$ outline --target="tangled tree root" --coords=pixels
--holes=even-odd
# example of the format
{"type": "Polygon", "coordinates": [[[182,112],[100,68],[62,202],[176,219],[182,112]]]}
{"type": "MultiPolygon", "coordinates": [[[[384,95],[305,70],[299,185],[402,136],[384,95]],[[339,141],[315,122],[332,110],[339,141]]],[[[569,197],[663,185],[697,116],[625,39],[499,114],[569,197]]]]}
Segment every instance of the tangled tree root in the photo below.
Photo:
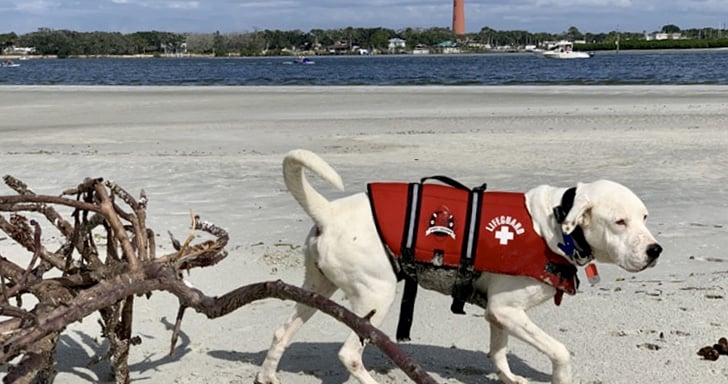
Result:
{"type": "Polygon", "coordinates": [[[109,359],[117,383],[129,383],[128,355],[130,347],[140,343],[140,339],[133,336],[132,328],[135,298],[157,291],[166,291],[176,296],[180,304],[171,344],[174,349],[185,310],[191,308],[211,318],[221,317],[253,301],[271,297],[296,301],[314,307],[344,323],[362,337],[381,349],[416,383],[434,383],[433,379],[403,352],[384,334],[370,324],[367,317],[361,318],[326,298],[279,281],[256,283],[238,288],[220,297],[211,297],[185,283],[181,272],[194,268],[214,266],[227,256],[226,245],[230,236],[225,230],[196,217],[192,217],[192,232],[182,244],[172,239],[176,252],[161,256],[155,254],[154,231],[146,226],[146,210],[147,198],[143,190],[137,200],[115,183],[98,178],[88,179],[58,196],[36,195],[22,181],[6,175],[3,180],[18,195],[0,196],[0,227],[17,245],[22,255],[0,255],[0,364],[9,366],[3,383],[51,383],[57,375],[54,366],[56,347],[62,332],[68,325],[99,311],[102,334],[109,342],[109,352],[95,360],[109,359]],[[42,244],[41,235],[50,230],[58,231],[62,240],[56,250],[42,244]],[[211,239],[193,243],[197,232],[207,233],[211,239]],[[38,302],[32,306],[23,306],[23,299],[32,295],[38,302]],[[71,210],[69,217],[63,217],[56,208],[71,210]],[[30,258],[26,265],[17,260],[30,258]]]}

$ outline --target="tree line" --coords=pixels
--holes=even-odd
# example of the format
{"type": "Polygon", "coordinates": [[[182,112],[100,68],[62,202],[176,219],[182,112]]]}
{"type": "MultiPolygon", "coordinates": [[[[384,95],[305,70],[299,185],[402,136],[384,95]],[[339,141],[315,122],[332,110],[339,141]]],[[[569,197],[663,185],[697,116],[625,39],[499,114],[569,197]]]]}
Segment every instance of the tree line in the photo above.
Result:
{"type": "Polygon", "coordinates": [[[367,28],[313,29],[307,32],[296,30],[259,30],[237,33],[178,33],[158,31],[149,31],[124,34],[117,32],[82,32],[41,28],[34,32],[20,35],[13,33],[0,34],[0,44],[4,47],[35,47],[35,54],[61,57],[103,55],[159,55],[180,53],[221,56],[236,55],[248,56],[289,54],[293,52],[327,53],[334,52],[350,52],[356,47],[387,53],[390,38],[399,38],[406,41],[405,52],[419,45],[432,46],[445,41],[457,42],[464,51],[476,52],[491,47],[510,47],[514,48],[536,45],[546,41],[569,40],[583,41],[587,43],[575,48],[593,50],[614,49],[618,41],[620,49],[679,48],[707,48],[728,46],[728,30],[709,28],[680,30],[677,26],[670,24],[662,27],[661,32],[682,34],[683,40],[646,41],[644,33],[612,31],[607,33],[583,33],[573,26],[561,33],[533,33],[521,30],[498,31],[486,26],[476,33],[457,36],[448,28],[407,28],[399,30],[384,28],[367,28]]]}

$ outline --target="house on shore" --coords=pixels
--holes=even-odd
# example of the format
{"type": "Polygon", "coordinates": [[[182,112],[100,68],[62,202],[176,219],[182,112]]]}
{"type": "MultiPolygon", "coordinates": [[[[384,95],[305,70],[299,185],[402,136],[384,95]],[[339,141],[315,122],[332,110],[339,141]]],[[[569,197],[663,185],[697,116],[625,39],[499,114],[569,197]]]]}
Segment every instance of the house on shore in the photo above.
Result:
{"type": "Polygon", "coordinates": [[[645,40],[649,41],[658,40],[679,40],[684,38],[680,32],[674,33],[670,33],[656,32],[651,34],[647,34],[645,31],[645,40]]]}
{"type": "Polygon", "coordinates": [[[402,51],[406,50],[406,41],[400,38],[392,38],[388,40],[388,51],[391,53],[398,53],[402,51]]]}

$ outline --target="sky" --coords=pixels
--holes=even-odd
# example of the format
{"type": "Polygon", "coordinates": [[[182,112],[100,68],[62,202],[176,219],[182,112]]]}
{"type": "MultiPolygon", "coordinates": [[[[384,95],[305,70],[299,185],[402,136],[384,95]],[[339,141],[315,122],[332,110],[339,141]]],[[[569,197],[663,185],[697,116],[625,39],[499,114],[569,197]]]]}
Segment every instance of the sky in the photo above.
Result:
{"type": "MultiPolygon", "coordinates": [[[[398,30],[408,28],[452,27],[452,0],[234,0],[0,0],[0,33],[14,32],[18,34],[33,32],[40,28],[65,29],[83,32],[102,31],[127,33],[153,30],[182,33],[249,32],[268,29],[309,31],[313,29],[363,28],[382,27],[398,30]]],[[[683,29],[708,27],[728,29],[728,0],[464,0],[466,31],[473,34],[486,26],[496,30],[523,30],[531,32],[560,33],[575,25],[581,32],[653,32],[668,24],[673,24],[683,29]]]]}

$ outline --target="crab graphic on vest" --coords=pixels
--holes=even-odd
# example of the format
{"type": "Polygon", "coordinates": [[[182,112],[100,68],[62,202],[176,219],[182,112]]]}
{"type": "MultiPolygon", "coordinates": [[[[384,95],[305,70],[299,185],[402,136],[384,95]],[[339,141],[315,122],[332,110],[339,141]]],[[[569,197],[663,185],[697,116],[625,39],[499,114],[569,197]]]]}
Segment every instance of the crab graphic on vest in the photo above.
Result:
{"type": "Polygon", "coordinates": [[[456,236],[454,230],[453,231],[455,225],[453,216],[446,205],[442,205],[436,211],[432,213],[429,223],[429,228],[425,231],[426,236],[433,235],[437,237],[442,237],[449,236],[454,240],[456,236]]]}

